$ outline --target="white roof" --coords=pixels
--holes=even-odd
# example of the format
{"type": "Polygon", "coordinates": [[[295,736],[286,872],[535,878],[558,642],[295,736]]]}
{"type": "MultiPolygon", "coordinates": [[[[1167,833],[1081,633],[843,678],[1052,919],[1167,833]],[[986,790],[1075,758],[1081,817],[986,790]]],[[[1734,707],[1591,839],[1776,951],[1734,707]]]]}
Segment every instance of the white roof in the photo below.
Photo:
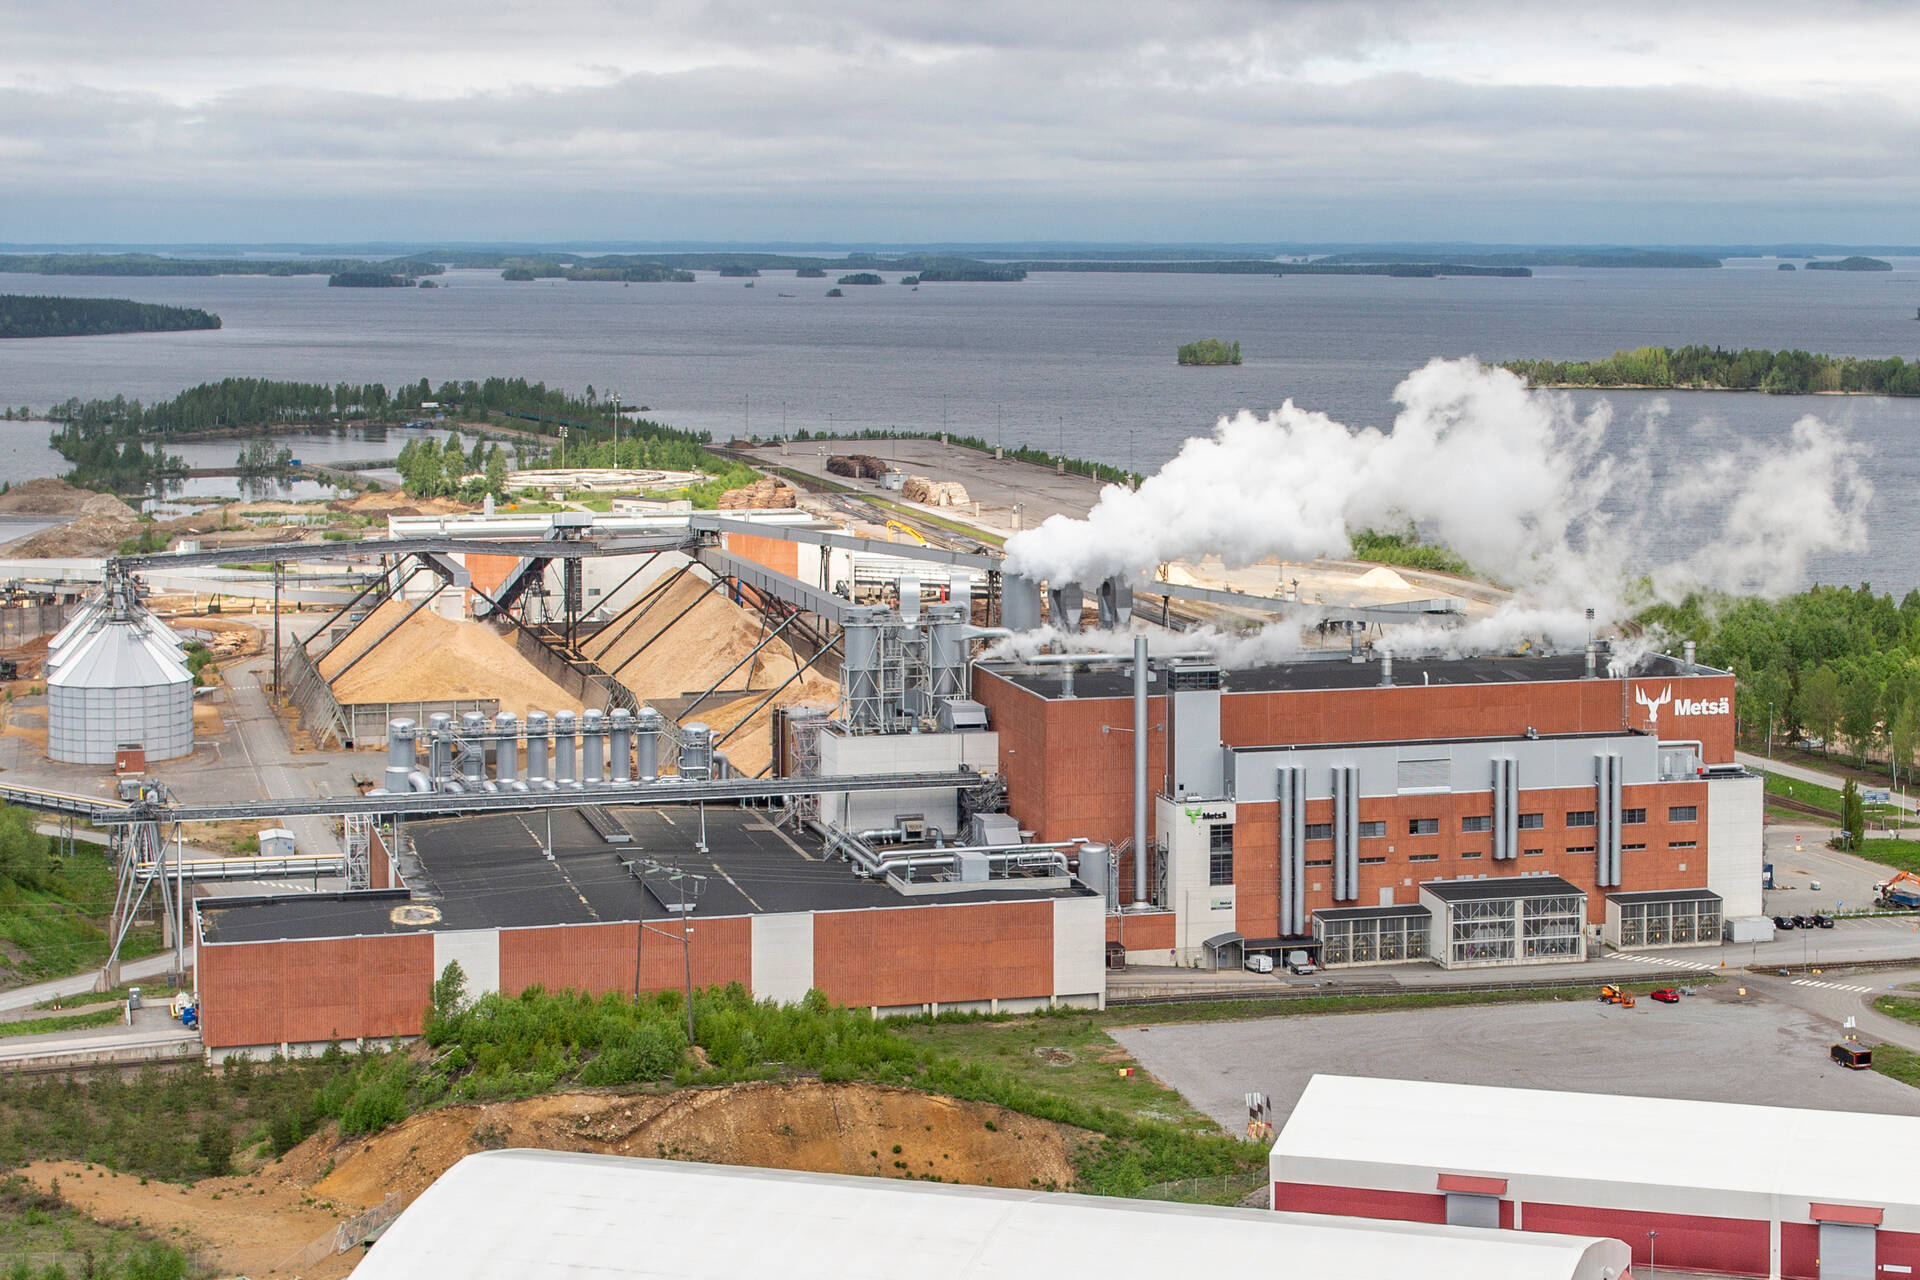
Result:
{"type": "Polygon", "coordinates": [[[1275,1170],[1288,1158],[1414,1167],[1470,1175],[1555,1178],[1779,1196],[1825,1202],[1920,1205],[1920,1117],[1399,1080],[1316,1075],[1309,1082],[1273,1147],[1275,1170]]]}
{"type": "Polygon", "coordinates": [[[101,619],[91,632],[73,638],[62,652],[47,681],[51,688],[137,688],[190,683],[192,676],[182,660],[172,632],[157,621],[101,619]]]}
{"type": "Polygon", "coordinates": [[[694,1280],[770,1276],[788,1280],[944,1280],[954,1278],[1166,1277],[1193,1274],[1267,1274],[1280,1264],[1292,1274],[1360,1280],[1482,1280],[1486,1277],[1598,1280],[1625,1270],[1628,1250],[1617,1241],[1276,1213],[558,1152],[511,1150],[468,1155],[404,1210],[355,1270],[355,1280],[447,1275],[469,1280],[644,1276],[694,1280]]]}

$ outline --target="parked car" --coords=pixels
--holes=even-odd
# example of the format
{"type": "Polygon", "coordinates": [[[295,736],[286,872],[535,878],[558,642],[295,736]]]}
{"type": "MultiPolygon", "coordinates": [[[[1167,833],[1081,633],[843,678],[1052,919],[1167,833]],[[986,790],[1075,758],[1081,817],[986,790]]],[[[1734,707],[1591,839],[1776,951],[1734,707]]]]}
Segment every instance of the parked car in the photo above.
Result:
{"type": "Polygon", "coordinates": [[[1812,918],[1815,926],[1822,929],[1830,929],[1835,927],[1835,922],[1832,916],[1822,913],[1817,913],[1812,918]]]}
{"type": "Polygon", "coordinates": [[[1650,998],[1657,1002],[1666,1003],[1679,1003],[1681,998],[1680,993],[1672,988],[1659,988],[1650,992],[1650,998]]]}
{"type": "Polygon", "coordinates": [[[1830,1050],[1830,1056],[1834,1062],[1851,1069],[1869,1069],[1872,1064],[1872,1050],[1864,1046],[1843,1044],[1833,1044],[1830,1050]]]}
{"type": "Polygon", "coordinates": [[[1796,917],[1785,915],[1776,915],[1772,918],[1776,929],[1784,931],[1794,929],[1796,925],[1796,917]]]}
{"type": "Polygon", "coordinates": [[[1795,919],[1795,923],[1798,928],[1805,929],[1809,929],[1817,927],[1817,918],[1811,914],[1800,914],[1795,919]]]}
{"type": "Polygon", "coordinates": [[[1251,972],[1263,974],[1271,974],[1274,968],[1272,956],[1264,954],[1251,954],[1246,956],[1244,963],[1244,968],[1251,972]]]}

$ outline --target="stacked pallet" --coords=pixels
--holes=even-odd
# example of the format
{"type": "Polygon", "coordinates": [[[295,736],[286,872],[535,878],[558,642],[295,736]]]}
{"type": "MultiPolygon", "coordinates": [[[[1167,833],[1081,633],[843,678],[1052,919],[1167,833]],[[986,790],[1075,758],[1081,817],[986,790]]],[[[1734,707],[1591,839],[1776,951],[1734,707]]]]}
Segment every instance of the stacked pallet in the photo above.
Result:
{"type": "Polygon", "coordinates": [[[755,510],[793,508],[797,506],[797,496],[794,490],[782,480],[769,477],[747,486],[727,491],[720,496],[717,506],[722,510],[750,509],[755,510]]]}
{"type": "Polygon", "coordinates": [[[884,459],[870,455],[834,455],[828,459],[827,466],[828,473],[860,479],[881,479],[891,468],[890,464],[884,459]]]}
{"type": "Polygon", "coordinates": [[[905,500],[936,506],[948,506],[955,507],[968,505],[971,500],[963,484],[956,481],[942,482],[919,476],[910,476],[905,482],[902,493],[905,500]]]}

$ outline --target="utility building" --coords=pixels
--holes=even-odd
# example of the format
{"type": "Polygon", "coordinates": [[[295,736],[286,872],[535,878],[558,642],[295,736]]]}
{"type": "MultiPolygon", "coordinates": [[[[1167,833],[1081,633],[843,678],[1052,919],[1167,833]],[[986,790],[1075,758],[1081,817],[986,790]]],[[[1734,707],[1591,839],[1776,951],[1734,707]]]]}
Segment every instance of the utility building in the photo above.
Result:
{"type": "Polygon", "coordinates": [[[1684,658],[1650,654],[1609,675],[1609,654],[1597,648],[1585,654],[1404,660],[1343,653],[1236,671],[1180,658],[1154,664],[1140,717],[1132,677],[1116,663],[1077,672],[1064,665],[978,664],[972,690],[997,732],[1010,807],[1037,825],[1042,840],[1081,836],[1117,849],[1108,936],[1135,962],[1229,965],[1248,950],[1312,949],[1333,964],[1432,959],[1446,965],[1581,960],[1606,927],[1645,946],[1718,939],[1721,919],[1760,913],[1762,781],[1734,764],[1733,676],[1684,658]],[[1144,865],[1130,844],[1129,799],[1142,786],[1133,749],[1134,724],[1146,723],[1145,786],[1151,793],[1144,865]]]}
{"type": "Polygon", "coordinates": [[[1609,1236],[1631,1245],[1635,1267],[1802,1280],[1864,1280],[1913,1274],[1920,1265],[1920,1174],[1910,1156],[1920,1142],[1920,1118],[1902,1116],[1321,1075],[1312,1078],[1274,1145],[1270,1160],[1276,1210],[1480,1226],[1518,1233],[1563,1232],[1609,1236]]]}

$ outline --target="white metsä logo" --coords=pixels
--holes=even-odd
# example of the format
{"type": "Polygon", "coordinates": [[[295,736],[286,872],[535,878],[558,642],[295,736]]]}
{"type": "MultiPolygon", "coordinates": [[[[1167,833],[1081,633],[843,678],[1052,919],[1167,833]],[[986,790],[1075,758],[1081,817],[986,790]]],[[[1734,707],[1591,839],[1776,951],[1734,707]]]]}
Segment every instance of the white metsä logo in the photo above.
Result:
{"type": "Polygon", "coordinates": [[[1726,714],[1731,710],[1730,698],[1708,699],[1692,699],[1682,698],[1675,701],[1669,684],[1657,698],[1651,697],[1644,689],[1635,688],[1635,699],[1638,704],[1647,709],[1649,725],[1657,726],[1661,708],[1671,703],[1674,716],[1688,716],[1726,714]]]}

